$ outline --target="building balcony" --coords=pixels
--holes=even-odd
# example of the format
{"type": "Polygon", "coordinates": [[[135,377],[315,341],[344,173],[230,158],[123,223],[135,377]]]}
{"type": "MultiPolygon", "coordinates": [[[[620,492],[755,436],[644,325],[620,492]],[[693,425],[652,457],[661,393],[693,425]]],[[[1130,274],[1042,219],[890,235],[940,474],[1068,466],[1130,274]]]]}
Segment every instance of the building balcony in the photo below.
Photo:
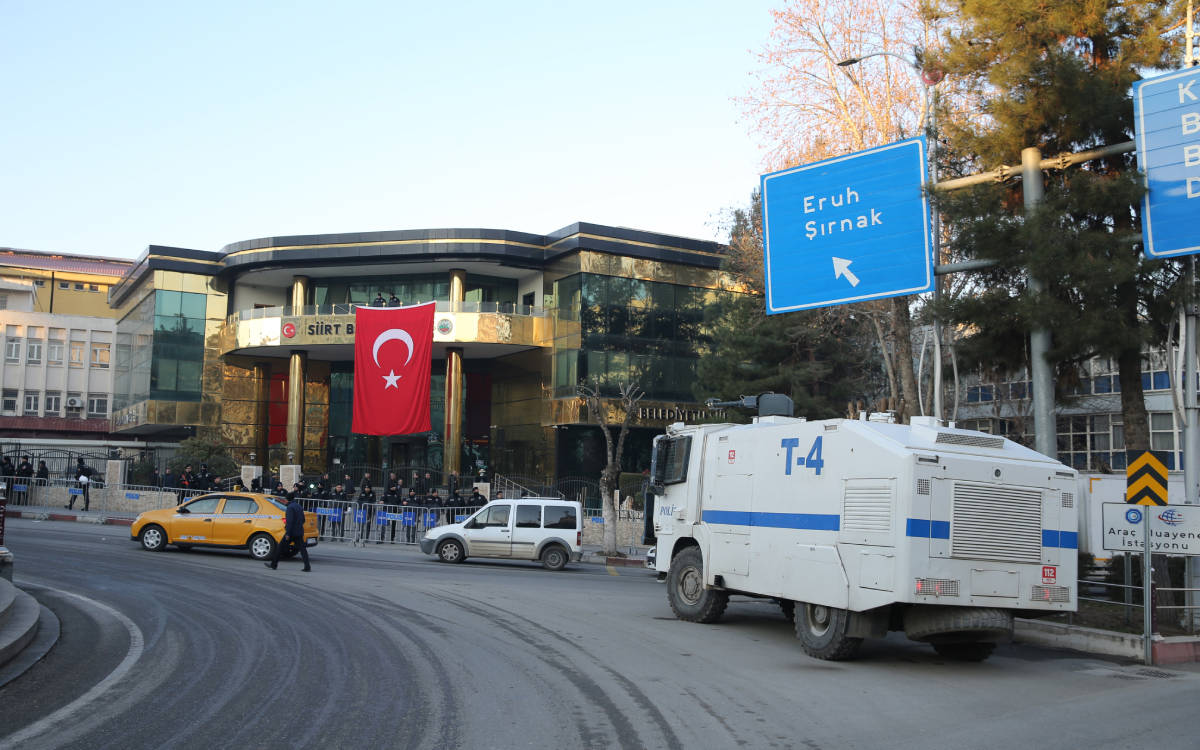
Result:
{"type": "MultiPolygon", "coordinates": [[[[220,353],[253,356],[284,356],[292,349],[305,349],[310,358],[321,360],[348,360],[353,358],[355,303],[301,307],[279,306],[242,310],[228,317],[222,331],[220,353]]],[[[433,335],[435,358],[443,353],[446,347],[461,347],[468,358],[493,358],[525,350],[551,346],[555,320],[546,308],[494,302],[459,302],[437,301],[433,335]]]]}

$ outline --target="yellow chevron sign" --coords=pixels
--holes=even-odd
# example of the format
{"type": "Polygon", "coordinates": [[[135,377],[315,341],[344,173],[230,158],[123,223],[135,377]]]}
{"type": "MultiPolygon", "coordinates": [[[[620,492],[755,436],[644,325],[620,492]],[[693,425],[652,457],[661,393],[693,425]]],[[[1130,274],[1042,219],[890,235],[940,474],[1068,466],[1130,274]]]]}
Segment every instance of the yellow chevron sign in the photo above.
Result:
{"type": "Polygon", "coordinates": [[[1164,506],[1168,504],[1167,483],[1167,468],[1152,452],[1146,451],[1128,464],[1126,471],[1127,480],[1126,503],[1132,504],[1164,506]]]}

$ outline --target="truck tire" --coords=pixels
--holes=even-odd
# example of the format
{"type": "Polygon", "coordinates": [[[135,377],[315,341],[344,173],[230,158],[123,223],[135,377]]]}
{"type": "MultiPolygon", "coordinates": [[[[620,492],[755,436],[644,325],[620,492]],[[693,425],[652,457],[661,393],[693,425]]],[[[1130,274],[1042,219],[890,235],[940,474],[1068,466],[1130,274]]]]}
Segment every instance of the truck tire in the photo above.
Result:
{"type": "Polygon", "coordinates": [[[941,643],[961,643],[992,642],[1010,639],[1013,631],[1013,616],[1010,610],[993,608],[920,605],[908,608],[904,615],[904,631],[911,640],[941,643]]]}
{"type": "Polygon", "coordinates": [[[846,635],[849,622],[849,613],[843,609],[807,603],[796,602],[795,611],[795,631],[805,653],[815,658],[834,661],[852,658],[856,653],[863,639],[846,635]]]}
{"type": "Polygon", "coordinates": [[[728,602],[728,592],[707,588],[704,583],[702,556],[698,547],[692,546],[683,550],[672,559],[667,581],[668,600],[672,610],[679,619],[692,622],[707,623],[717,622],[725,610],[728,602]]]}

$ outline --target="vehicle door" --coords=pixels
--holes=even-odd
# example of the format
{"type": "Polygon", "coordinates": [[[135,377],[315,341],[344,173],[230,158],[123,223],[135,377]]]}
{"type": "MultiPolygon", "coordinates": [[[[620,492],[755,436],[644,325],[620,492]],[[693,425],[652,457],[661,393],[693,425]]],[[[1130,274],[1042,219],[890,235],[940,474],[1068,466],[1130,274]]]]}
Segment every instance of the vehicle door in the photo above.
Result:
{"type": "Polygon", "coordinates": [[[524,503],[517,502],[513,525],[511,556],[516,559],[533,559],[538,545],[545,535],[542,529],[542,506],[538,504],[524,503]]]}
{"type": "Polygon", "coordinates": [[[181,506],[171,520],[168,535],[172,542],[212,544],[214,522],[217,509],[223,497],[219,495],[206,495],[181,506]]]}
{"type": "Polygon", "coordinates": [[[507,503],[492,503],[464,525],[464,535],[467,541],[469,555],[497,557],[511,557],[511,527],[512,505],[507,503]]]}
{"type": "Polygon", "coordinates": [[[245,545],[258,520],[258,503],[250,498],[234,496],[226,496],[219,512],[214,516],[213,529],[213,543],[221,545],[245,545]]]}

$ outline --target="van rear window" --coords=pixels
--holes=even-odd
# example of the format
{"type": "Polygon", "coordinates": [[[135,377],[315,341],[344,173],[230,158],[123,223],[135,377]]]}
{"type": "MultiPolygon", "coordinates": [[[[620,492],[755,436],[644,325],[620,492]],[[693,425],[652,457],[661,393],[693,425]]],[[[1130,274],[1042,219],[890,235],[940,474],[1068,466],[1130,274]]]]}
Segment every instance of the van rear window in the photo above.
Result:
{"type": "Polygon", "coordinates": [[[575,508],[571,506],[545,505],[544,514],[544,528],[565,529],[569,529],[573,530],[577,528],[577,519],[575,508]]]}

